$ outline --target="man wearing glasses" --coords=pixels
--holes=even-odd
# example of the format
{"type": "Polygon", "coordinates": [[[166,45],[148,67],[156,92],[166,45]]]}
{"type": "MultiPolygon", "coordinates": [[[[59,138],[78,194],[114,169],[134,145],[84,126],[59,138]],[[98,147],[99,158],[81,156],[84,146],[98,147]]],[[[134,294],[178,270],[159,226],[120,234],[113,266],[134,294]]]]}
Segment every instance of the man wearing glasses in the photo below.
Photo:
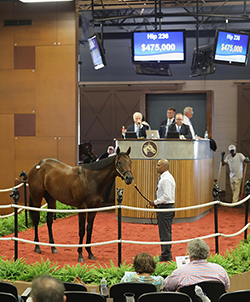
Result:
{"type": "Polygon", "coordinates": [[[177,113],[175,119],[175,123],[170,125],[168,131],[171,132],[178,132],[179,134],[179,138],[182,139],[192,139],[192,135],[189,126],[183,123],[183,115],[181,113],[177,113]]]}

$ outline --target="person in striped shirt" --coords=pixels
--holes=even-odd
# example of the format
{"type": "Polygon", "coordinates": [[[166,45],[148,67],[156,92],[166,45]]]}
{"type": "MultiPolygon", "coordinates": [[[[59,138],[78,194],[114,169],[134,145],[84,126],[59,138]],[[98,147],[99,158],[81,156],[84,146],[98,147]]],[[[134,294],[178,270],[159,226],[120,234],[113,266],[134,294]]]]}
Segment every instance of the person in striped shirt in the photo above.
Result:
{"type": "Polygon", "coordinates": [[[209,255],[210,249],[206,242],[201,239],[194,239],[189,241],[187,247],[187,251],[190,257],[190,263],[186,265],[180,267],[173,271],[171,275],[167,277],[164,281],[164,291],[178,291],[182,287],[192,285],[200,282],[207,281],[218,281],[224,284],[226,291],[230,286],[230,281],[226,271],[223,267],[218,264],[214,263],[206,262],[209,255]]]}

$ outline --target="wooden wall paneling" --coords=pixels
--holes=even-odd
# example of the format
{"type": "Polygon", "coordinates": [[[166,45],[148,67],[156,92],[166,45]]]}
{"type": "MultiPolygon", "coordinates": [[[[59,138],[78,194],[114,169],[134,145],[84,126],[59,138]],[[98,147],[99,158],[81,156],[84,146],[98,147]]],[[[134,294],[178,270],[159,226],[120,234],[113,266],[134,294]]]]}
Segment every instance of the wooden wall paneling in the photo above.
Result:
{"type": "Polygon", "coordinates": [[[76,151],[76,147],[75,149],[76,142],[76,138],[74,137],[58,137],[57,140],[57,148],[58,152],[57,159],[69,165],[74,166],[78,164],[76,161],[76,155],[75,157],[76,151]]]}
{"type": "Polygon", "coordinates": [[[37,136],[76,136],[76,130],[76,98],[75,89],[76,85],[75,72],[75,46],[51,46],[47,47],[36,47],[36,83],[37,101],[36,108],[37,130],[37,136]]]}
{"type": "MultiPolygon", "coordinates": [[[[132,160],[132,171],[134,178],[134,182],[143,195],[150,200],[155,199],[155,189],[157,184],[158,178],[156,172],[150,175],[149,170],[154,171],[157,161],[158,160],[147,160],[143,161],[139,160],[132,160]]],[[[126,205],[138,207],[145,208],[148,202],[139,194],[135,188],[133,183],[130,185],[125,185],[124,181],[117,177],[116,180],[116,188],[124,188],[123,194],[128,201],[128,205],[126,202],[126,205]]],[[[154,218],[156,217],[155,213],[142,211],[122,209],[122,216],[141,218],[154,218]]]]}
{"type": "Polygon", "coordinates": [[[1,90],[0,99],[0,113],[32,113],[35,109],[35,73],[30,70],[0,70],[0,92],[1,90]]]}
{"type": "MultiPolygon", "coordinates": [[[[114,93],[115,95],[115,118],[116,132],[116,136],[122,137],[121,136],[121,127],[124,126],[126,127],[133,123],[133,113],[137,111],[140,111],[140,97],[142,93],[142,90],[137,88],[131,87],[128,87],[124,88],[120,88],[116,89],[114,93]]],[[[145,115],[145,112],[141,112],[141,113],[145,115]]]]}
{"type": "MultiPolygon", "coordinates": [[[[213,159],[191,160],[171,160],[169,170],[176,182],[176,190],[175,207],[178,208],[197,205],[212,201],[213,175],[213,159]]],[[[156,167],[157,160],[132,160],[132,170],[135,183],[144,196],[151,200],[155,200],[155,191],[159,175],[157,174],[156,167]]],[[[126,186],[120,178],[116,178],[116,187],[120,188],[124,187],[124,204],[132,206],[145,208],[147,203],[136,190],[133,186],[126,186]]],[[[122,216],[126,217],[141,218],[155,218],[157,215],[150,212],[122,209],[122,216]]],[[[195,217],[207,211],[211,207],[205,207],[205,208],[176,211],[175,218],[195,217]]]]}
{"type": "Polygon", "coordinates": [[[57,8],[59,4],[55,3],[38,3],[26,5],[25,3],[17,2],[16,1],[14,9],[14,18],[19,19],[32,20],[32,25],[22,26],[16,26],[14,30],[14,43],[18,46],[33,46],[52,45],[57,44],[57,8]]]}
{"type": "Polygon", "coordinates": [[[13,9],[14,5],[15,5],[13,1],[8,1],[10,2],[5,1],[7,2],[1,2],[0,5],[0,19],[1,23],[0,27],[2,28],[4,24],[3,21],[5,20],[9,20],[13,19],[13,9]]]}
{"type": "Polygon", "coordinates": [[[207,129],[209,138],[213,138],[214,136],[214,91],[206,91],[207,99],[207,129]]]}
{"type": "Polygon", "coordinates": [[[121,126],[123,125],[127,126],[132,123],[132,116],[134,112],[139,110],[140,106],[140,97],[141,91],[137,89],[133,89],[130,87],[121,87],[117,88],[107,87],[89,88],[81,87],[81,106],[80,110],[81,114],[80,121],[81,128],[80,135],[80,141],[90,140],[98,156],[105,151],[109,144],[114,145],[113,138],[121,138],[121,126]]]}
{"type": "MultiPolygon", "coordinates": [[[[76,33],[75,26],[76,28],[75,12],[74,1],[70,2],[66,2],[62,3],[58,6],[58,12],[57,19],[58,17],[57,38],[57,42],[61,45],[73,45],[77,42],[75,42],[76,38],[76,33]]],[[[78,19],[77,21],[77,27],[78,25],[78,19]]]]}
{"type": "Polygon", "coordinates": [[[33,46],[18,46],[14,47],[14,69],[35,69],[35,47],[33,46]]]}
{"type": "Polygon", "coordinates": [[[17,136],[35,136],[36,134],[36,118],[35,114],[15,114],[14,117],[14,123],[15,131],[14,135],[17,136]]]}
{"type": "Polygon", "coordinates": [[[108,89],[101,89],[96,91],[94,90],[83,92],[83,97],[81,103],[81,141],[88,139],[92,141],[95,140],[102,140],[108,137],[113,136],[113,131],[114,101],[112,92],[108,89]]]}
{"type": "MultiPolygon", "coordinates": [[[[14,64],[13,61],[13,51],[14,53],[13,44],[13,28],[11,27],[4,27],[2,26],[4,25],[0,26],[0,38],[1,36],[0,43],[1,54],[0,57],[0,68],[1,70],[6,69],[13,69],[14,64]]],[[[4,21],[1,18],[1,23],[2,25],[4,21]]],[[[0,8],[0,12],[1,10],[3,8],[0,8]]]]}
{"type": "MultiPolygon", "coordinates": [[[[112,110],[113,106],[110,104],[113,103],[112,95],[109,89],[99,89],[87,88],[81,87],[80,92],[80,143],[89,140],[93,147],[93,149],[97,156],[99,156],[104,152],[107,147],[107,144],[111,144],[114,145],[112,141],[106,139],[108,133],[110,133],[113,124],[112,115],[112,110]],[[107,109],[106,116],[102,117],[99,111],[101,111],[103,106],[107,109]],[[103,122],[106,121],[107,125],[103,122]]],[[[86,156],[82,156],[79,160],[83,160],[86,156]]],[[[112,134],[109,136],[113,138],[112,134]]]]}
{"type": "Polygon", "coordinates": [[[32,166],[42,159],[47,158],[57,158],[57,146],[58,142],[56,137],[16,137],[15,140],[15,179],[17,180],[19,179],[19,175],[23,170],[28,172],[32,166]]]}
{"type": "MultiPolygon", "coordinates": [[[[0,185],[0,189],[11,189],[14,185],[14,118],[13,114],[0,114],[0,139],[1,143],[0,154],[1,162],[0,185]]],[[[10,204],[14,201],[9,197],[10,191],[6,192],[0,194],[0,205],[10,204]]],[[[4,214],[11,213],[13,210],[6,209],[2,209],[0,214],[4,214]]]]}

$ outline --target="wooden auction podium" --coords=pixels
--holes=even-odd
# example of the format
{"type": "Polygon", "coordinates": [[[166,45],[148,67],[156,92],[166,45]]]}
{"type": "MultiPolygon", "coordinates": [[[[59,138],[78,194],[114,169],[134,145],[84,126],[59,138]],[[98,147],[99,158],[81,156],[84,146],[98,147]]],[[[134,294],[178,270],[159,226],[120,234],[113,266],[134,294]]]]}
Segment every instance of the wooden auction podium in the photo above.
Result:
{"type": "MultiPolygon", "coordinates": [[[[213,200],[212,192],[214,180],[213,159],[213,152],[210,148],[209,140],[196,140],[162,139],[149,140],[147,139],[115,139],[116,145],[123,152],[127,151],[128,147],[131,147],[132,171],[134,178],[134,183],[127,185],[122,181],[120,177],[116,177],[116,188],[124,188],[122,205],[137,207],[146,208],[147,202],[136,190],[134,184],[135,183],[144,196],[151,200],[155,200],[155,191],[159,176],[156,170],[156,165],[157,161],[163,158],[168,159],[170,163],[170,172],[173,176],[176,182],[176,194],[175,207],[178,208],[198,205],[209,202],[213,200]]],[[[122,221],[141,223],[149,223],[156,218],[156,214],[151,212],[122,209],[122,221]]],[[[190,222],[195,221],[204,216],[210,208],[208,207],[179,211],[176,212],[174,222],[190,222]]]]}

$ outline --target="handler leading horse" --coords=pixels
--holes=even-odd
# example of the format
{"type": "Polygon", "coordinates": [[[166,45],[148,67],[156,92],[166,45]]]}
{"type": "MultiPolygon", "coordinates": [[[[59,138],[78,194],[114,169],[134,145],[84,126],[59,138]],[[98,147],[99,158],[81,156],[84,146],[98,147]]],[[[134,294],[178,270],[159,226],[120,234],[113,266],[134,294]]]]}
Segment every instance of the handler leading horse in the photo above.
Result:
{"type": "MultiPolygon", "coordinates": [[[[40,207],[43,197],[46,199],[49,209],[56,209],[56,200],[65,204],[76,207],[80,209],[95,208],[99,207],[104,197],[107,185],[118,175],[123,179],[128,186],[133,180],[133,176],[131,170],[131,160],[129,156],[131,150],[130,146],[126,153],[120,152],[119,146],[116,155],[107,158],[100,161],[88,164],[72,167],[61,162],[55,159],[43,159],[31,168],[28,175],[28,179],[30,192],[30,198],[29,205],[35,207],[40,207]]],[[[91,238],[94,219],[97,212],[88,212],[87,221],[87,233],[86,244],[91,243],[91,238]]],[[[79,223],[79,244],[82,244],[85,233],[85,228],[86,212],[78,213],[79,223]]],[[[38,233],[38,225],[40,217],[40,212],[36,211],[30,211],[30,215],[35,228],[35,237],[34,241],[39,242],[38,233]]],[[[53,213],[48,211],[47,216],[47,224],[49,236],[49,243],[54,243],[52,231],[53,213]]],[[[78,262],[84,261],[82,253],[82,247],[78,247],[78,255],[79,253],[78,262]]],[[[88,258],[94,260],[95,258],[91,251],[91,247],[86,247],[88,254],[88,258]]],[[[39,245],[35,245],[35,252],[41,253],[39,245]]],[[[57,253],[57,249],[52,246],[52,253],[57,253]]]]}

